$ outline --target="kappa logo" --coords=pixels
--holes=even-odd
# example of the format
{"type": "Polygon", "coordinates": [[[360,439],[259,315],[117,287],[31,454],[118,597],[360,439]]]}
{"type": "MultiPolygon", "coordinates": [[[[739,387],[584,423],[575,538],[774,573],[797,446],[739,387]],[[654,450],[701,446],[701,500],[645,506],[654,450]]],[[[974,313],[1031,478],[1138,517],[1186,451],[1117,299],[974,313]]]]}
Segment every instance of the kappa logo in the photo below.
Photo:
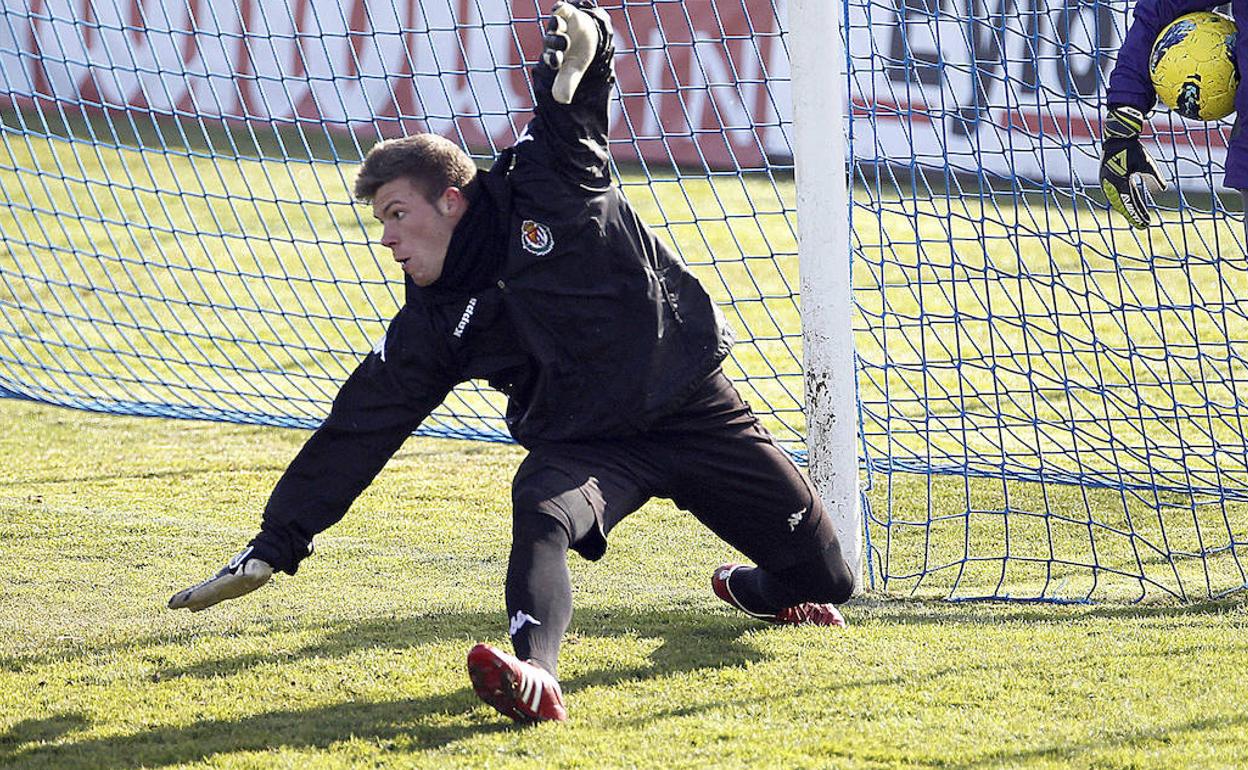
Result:
{"type": "Polygon", "coordinates": [[[788,518],[788,523],[790,532],[794,532],[796,528],[801,522],[807,509],[804,508],[792,514],[788,518]]]}
{"type": "Polygon", "coordinates": [[[461,338],[473,315],[478,299],[474,297],[469,299],[462,316],[452,334],[457,338],[461,338]]]}
{"type": "Polygon", "coordinates": [[[554,243],[553,237],[549,227],[541,223],[530,220],[524,220],[521,225],[521,240],[525,250],[537,256],[543,256],[547,254],[553,249],[554,243]]]}
{"type": "Polygon", "coordinates": [[[543,624],[534,617],[523,611],[519,610],[510,620],[509,627],[509,635],[513,636],[517,634],[526,623],[539,626],[543,624]]]}

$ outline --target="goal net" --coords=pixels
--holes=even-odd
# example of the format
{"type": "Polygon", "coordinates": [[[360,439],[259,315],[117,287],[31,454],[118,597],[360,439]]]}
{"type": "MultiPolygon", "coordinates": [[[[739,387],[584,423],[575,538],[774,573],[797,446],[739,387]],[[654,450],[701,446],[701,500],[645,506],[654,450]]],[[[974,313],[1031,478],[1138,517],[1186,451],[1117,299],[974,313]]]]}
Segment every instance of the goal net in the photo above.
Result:
{"type": "MultiPolygon", "coordinates": [[[[801,216],[850,218],[858,399],[848,410],[859,417],[868,585],[887,593],[1063,600],[1217,596],[1245,585],[1248,461],[1241,416],[1245,315],[1236,298],[1248,289],[1237,200],[1219,188],[1228,125],[1183,123],[1163,111],[1153,118],[1156,154],[1179,184],[1179,195],[1163,200],[1162,225],[1138,234],[1107,213],[1094,187],[1101,95],[1130,8],[1122,3],[1042,3],[1037,0],[848,0],[841,72],[850,97],[847,141],[851,201],[844,210],[800,212],[801,216]]],[[[433,130],[459,141],[482,165],[520,134],[532,106],[527,70],[539,52],[543,4],[528,0],[236,0],[16,0],[0,16],[0,394],[92,410],[299,427],[319,425],[339,385],[402,302],[398,273],[379,247],[369,211],[349,199],[354,167],[375,140],[433,130]]],[[[801,304],[799,297],[793,134],[789,7],[783,0],[605,1],[617,31],[617,92],[612,103],[612,147],[618,180],[642,215],[686,260],[719,302],[740,341],[727,368],[763,420],[798,461],[806,459],[801,304]]],[[[507,441],[499,396],[471,383],[458,389],[419,431],[427,435],[507,441]]]]}
{"type": "Polygon", "coordinates": [[[868,535],[875,576],[888,590],[1037,599],[1210,597],[1244,587],[1248,538],[1248,450],[1244,432],[1248,317],[1241,299],[1248,288],[1239,195],[1221,188],[1230,124],[1185,122],[1161,108],[1143,141],[1176,183],[1177,194],[1159,199],[1161,224],[1138,232],[1107,210],[1097,186],[1101,108],[1108,79],[1133,3],[1029,0],[902,0],[850,3],[849,13],[854,272],[863,440],[871,480],[868,535]]]}
{"type": "MultiPolygon", "coordinates": [[[[527,71],[541,49],[541,8],[533,1],[438,0],[425,3],[353,0],[292,0],[286,3],[149,0],[121,3],[73,0],[30,0],[6,4],[0,19],[0,105],[3,263],[0,387],[16,396],[110,412],[231,420],[310,427],[320,423],[339,384],[391,318],[402,298],[401,275],[377,246],[370,212],[349,198],[356,164],[377,139],[421,131],[438,131],[460,142],[484,166],[525,127],[532,104],[527,71]]],[[[778,12],[769,2],[717,4],[705,1],[616,7],[618,94],[611,107],[616,170],[632,201],[700,274],[743,339],[733,365],[788,447],[800,452],[802,380],[795,339],[800,327],[794,295],[791,160],[782,123],[786,64],[778,12]]],[[[420,431],[425,434],[506,440],[499,399],[473,385],[460,388],[420,431]]]]}

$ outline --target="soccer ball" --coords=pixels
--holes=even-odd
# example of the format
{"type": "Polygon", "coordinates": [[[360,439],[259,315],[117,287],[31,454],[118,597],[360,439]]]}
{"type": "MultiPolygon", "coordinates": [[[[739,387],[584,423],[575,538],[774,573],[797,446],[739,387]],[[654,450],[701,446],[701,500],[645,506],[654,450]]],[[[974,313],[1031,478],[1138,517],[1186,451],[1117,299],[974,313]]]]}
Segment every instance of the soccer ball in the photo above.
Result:
{"type": "Polygon", "coordinates": [[[1150,77],[1160,100],[1185,118],[1209,121],[1220,120],[1234,112],[1234,98],[1240,79],[1234,56],[1237,29],[1234,20],[1208,10],[1181,15],[1162,30],[1153,46],[1149,60],[1150,77]]]}

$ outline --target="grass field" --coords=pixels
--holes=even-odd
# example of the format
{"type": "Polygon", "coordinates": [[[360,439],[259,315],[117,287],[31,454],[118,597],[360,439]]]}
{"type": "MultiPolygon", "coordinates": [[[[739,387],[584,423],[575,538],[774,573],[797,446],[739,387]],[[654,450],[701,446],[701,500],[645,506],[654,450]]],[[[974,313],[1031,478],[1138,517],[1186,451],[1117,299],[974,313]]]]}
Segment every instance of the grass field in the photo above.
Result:
{"type": "Polygon", "coordinates": [[[141,768],[684,767],[1100,767],[1111,768],[1244,767],[1248,759],[1248,597],[1193,604],[1062,606],[865,599],[845,607],[849,629],[770,628],[728,611],[709,594],[708,571],[733,553],[669,504],[650,504],[618,529],[602,562],[572,561],[577,608],[561,668],[571,723],[515,728],[476,700],[467,685],[463,656],[475,640],[506,644],[502,586],[508,538],[508,482],[521,453],[515,447],[430,439],[411,439],[342,523],[325,534],[297,577],[282,577],[256,594],[201,614],[172,613],[163,607],[171,593],[207,575],[254,533],[268,491],[307,434],[280,429],[104,416],[0,399],[0,665],[0,767],[56,770],[141,768]]]}
{"type": "MultiPolygon", "coordinates": [[[[41,125],[32,113],[0,112],[0,186],[8,197],[0,203],[0,329],[0,384],[6,373],[32,397],[138,414],[178,411],[206,416],[306,425],[320,423],[329,402],[361,351],[369,350],[402,300],[401,274],[382,248],[370,243],[379,233],[368,209],[350,198],[357,163],[263,161],[218,153],[221,146],[165,146],[176,134],[126,138],[147,150],[122,149],[95,141],[109,125],[76,122],[59,137],[22,132],[22,125],[41,125]]],[[[650,179],[635,169],[622,180],[634,205],[682,255],[722,306],[740,339],[732,366],[750,379],[742,384],[781,439],[796,449],[804,430],[792,179],[776,181],[764,175],[650,179]]],[[[467,385],[455,392],[429,423],[444,432],[505,434],[498,395],[467,385]]]]}
{"type": "MultiPolygon", "coordinates": [[[[856,189],[856,335],[867,459],[871,572],[889,580],[848,608],[850,630],[771,629],[730,613],[709,594],[709,570],[734,554],[667,503],[653,503],[619,529],[603,563],[573,562],[578,609],[562,666],[572,724],[517,730],[478,703],[467,686],[463,656],[475,640],[506,644],[501,588],[509,535],[508,484],[521,455],[516,447],[414,438],[299,573],[239,602],[196,616],[164,610],[169,594],[209,574],[253,535],[268,492],[307,434],[270,428],[112,417],[0,399],[0,768],[231,767],[1232,767],[1248,765],[1246,596],[1185,605],[1172,601],[1242,589],[1248,561],[1248,447],[1242,414],[1248,273],[1236,222],[1178,211],[1138,241],[1079,200],[906,194],[856,189]],[[1137,605],[1065,606],[931,601],[947,595],[1145,601],[1137,605]]],[[[316,424],[344,375],[398,304],[397,272],[367,241],[367,211],[348,200],[352,164],[241,160],[214,144],[146,153],[106,147],[80,124],[51,140],[20,130],[29,116],[0,112],[0,311],[0,385],[97,409],[316,424]]],[[[634,169],[622,179],[635,206],[689,261],[743,339],[728,368],[765,422],[794,450],[804,435],[792,180],[758,175],[647,179],[634,169]]],[[[461,389],[433,423],[440,431],[500,430],[500,397],[461,389]]],[[[166,137],[152,134],[125,143],[160,148],[166,137]]]]}

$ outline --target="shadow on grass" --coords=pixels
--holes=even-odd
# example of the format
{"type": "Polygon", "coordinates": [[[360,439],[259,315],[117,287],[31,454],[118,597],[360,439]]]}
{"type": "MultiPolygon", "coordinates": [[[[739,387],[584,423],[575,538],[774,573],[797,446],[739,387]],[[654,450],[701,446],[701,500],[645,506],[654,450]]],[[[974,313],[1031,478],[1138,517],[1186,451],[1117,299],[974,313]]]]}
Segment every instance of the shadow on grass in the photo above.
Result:
{"type": "Polygon", "coordinates": [[[14,746],[29,742],[44,742],[53,741],[68,733],[89,727],[89,720],[79,713],[65,713],[46,718],[22,720],[0,734],[0,758],[11,752],[14,746]]]}
{"type": "MultiPolygon", "coordinates": [[[[1238,733],[1248,721],[1248,716],[1230,717],[1218,716],[1117,734],[1093,740],[1056,743],[1018,751],[1004,750],[994,751],[979,759],[958,764],[960,768],[994,767],[1028,765],[1044,760],[1080,766],[1098,765],[1098,759],[1107,764],[1117,764],[1111,760],[1098,757],[1101,752],[1130,750],[1139,751],[1156,744],[1166,746],[1180,742],[1184,739],[1218,730],[1233,730],[1238,733]]],[[[1134,766],[1129,758],[1120,761],[1125,766],[1134,766]]]]}
{"type": "Polygon", "coordinates": [[[90,738],[53,745],[22,746],[41,739],[24,731],[25,723],[18,723],[0,746],[0,767],[42,767],[69,770],[105,770],[193,763],[218,754],[267,751],[279,747],[299,749],[325,749],[338,742],[355,739],[384,743],[405,736],[413,749],[434,748],[468,736],[508,729],[509,725],[498,721],[468,725],[429,727],[415,723],[423,716],[433,712],[470,710],[479,704],[469,701],[472,692],[466,689],[419,699],[398,699],[384,702],[338,703],[320,708],[276,710],[235,720],[205,719],[186,726],[163,726],[128,735],[90,738]]]}
{"type": "MultiPolygon", "coordinates": [[[[104,770],[196,762],[213,755],[266,750],[274,748],[325,749],[340,741],[355,739],[378,743],[401,742],[405,751],[434,749],[474,735],[515,728],[509,721],[484,707],[468,686],[466,672],[462,689],[427,696],[378,702],[341,702],[317,708],[276,710],[237,719],[205,719],[186,726],[162,726],[131,735],[86,738],[45,745],[67,734],[91,726],[80,716],[72,714],[18,723],[0,737],[0,766],[104,770]],[[471,720],[425,720],[430,714],[466,715],[478,709],[485,716],[471,720]]],[[[591,687],[743,665],[761,659],[761,653],[739,640],[742,634],[758,625],[733,616],[688,612],[587,611],[578,614],[570,632],[587,636],[637,636],[663,639],[644,664],[629,668],[591,671],[561,682],[566,695],[591,687]]],[[[500,613],[449,613],[438,615],[341,624],[319,640],[280,659],[341,658],[361,649],[415,650],[420,645],[463,638],[465,655],[473,635],[494,634],[504,620],[500,613]]],[[[160,680],[197,680],[231,676],[256,666],[274,663],[273,655],[249,654],[218,659],[187,667],[170,666],[159,671],[160,680]]],[[[165,644],[167,639],[157,636],[146,643],[165,644]]],[[[131,647],[140,651],[146,642],[139,640],[131,647]]]]}

